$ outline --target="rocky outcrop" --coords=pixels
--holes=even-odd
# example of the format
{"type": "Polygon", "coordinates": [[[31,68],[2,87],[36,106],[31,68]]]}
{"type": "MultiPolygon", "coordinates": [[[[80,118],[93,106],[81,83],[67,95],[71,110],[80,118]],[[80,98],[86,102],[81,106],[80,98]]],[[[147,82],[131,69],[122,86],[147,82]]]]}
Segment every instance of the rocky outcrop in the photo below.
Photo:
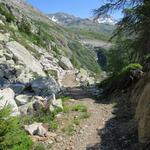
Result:
{"type": "Polygon", "coordinates": [[[42,67],[38,60],[37,60],[31,55],[27,49],[17,42],[15,41],[10,41],[12,42],[8,42],[6,46],[8,49],[9,50],[12,52],[15,57],[15,59],[19,60],[23,62],[27,68],[29,68],[32,72],[36,72],[38,75],[45,76],[45,74],[43,70],[42,71],[42,67]]]}
{"type": "Polygon", "coordinates": [[[45,96],[49,96],[53,94],[53,93],[55,94],[60,91],[59,85],[57,83],[53,78],[47,77],[38,77],[38,78],[33,81],[32,81],[31,85],[32,89],[35,93],[36,95],[45,96]]]}
{"type": "Polygon", "coordinates": [[[59,63],[61,67],[65,70],[72,70],[74,68],[70,60],[66,57],[62,56],[59,63]]]}
{"type": "Polygon", "coordinates": [[[131,101],[135,107],[135,118],[137,122],[138,126],[138,134],[139,142],[142,143],[149,143],[150,141],[150,91],[149,93],[150,87],[150,73],[149,73],[143,77],[136,85],[132,93],[131,101]]]}
{"type": "Polygon", "coordinates": [[[77,70],[76,77],[76,81],[78,81],[82,84],[80,85],[86,86],[87,85],[91,85],[95,83],[95,79],[89,75],[91,74],[86,70],[82,68],[78,71],[77,70]]]}
{"type": "Polygon", "coordinates": [[[150,87],[150,82],[148,83],[147,83],[145,87],[144,88],[144,89],[139,98],[138,107],[137,105],[136,112],[136,118],[138,121],[138,129],[139,137],[139,141],[143,143],[149,143],[150,141],[150,91],[149,93],[150,87]]]}

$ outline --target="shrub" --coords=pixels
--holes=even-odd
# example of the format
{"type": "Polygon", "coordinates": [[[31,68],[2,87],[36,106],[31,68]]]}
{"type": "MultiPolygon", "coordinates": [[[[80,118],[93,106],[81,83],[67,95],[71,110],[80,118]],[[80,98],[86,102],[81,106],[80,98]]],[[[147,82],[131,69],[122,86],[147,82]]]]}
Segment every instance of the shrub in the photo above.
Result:
{"type": "Polygon", "coordinates": [[[4,15],[6,18],[6,20],[7,22],[11,22],[15,20],[15,18],[10,9],[6,7],[8,7],[8,6],[2,3],[0,3],[0,14],[4,15]]]}
{"type": "Polygon", "coordinates": [[[8,107],[4,107],[4,108],[0,110],[0,149],[3,150],[7,149],[8,150],[26,150],[30,149],[32,145],[32,141],[31,140],[27,135],[21,128],[19,122],[19,120],[15,117],[10,116],[11,109],[8,107]]]}
{"type": "Polygon", "coordinates": [[[31,34],[31,26],[27,19],[23,18],[19,24],[18,22],[18,28],[20,31],[25,33],[29,35],[31,34]]]}
{"type": "Polygon", "coordinates": [[[99,88],[103,88],[104,92],[102,93],[105,95],[113,93],[114,90],[119,91],[123,89],[125,89],[132,85],[132,83],[136,83],[139,80],[140,76],[139,77],[134,75],[133,75],[132,71],[137,69],[142,70],[143,67],[139,64],[137,63],[133,63],[131,64],[130,64],[122,69],[117,75],[113,75],[102,81],[98,86],[99,88]]]}
{"type": "Polygon", "coordinates": [[[142,70],[143,67],[139,64],[137,63],[134,63],[130,64],[122,69],[121,73],[131,71],[129,70],[134,70],[138,69],[142,70]]]}

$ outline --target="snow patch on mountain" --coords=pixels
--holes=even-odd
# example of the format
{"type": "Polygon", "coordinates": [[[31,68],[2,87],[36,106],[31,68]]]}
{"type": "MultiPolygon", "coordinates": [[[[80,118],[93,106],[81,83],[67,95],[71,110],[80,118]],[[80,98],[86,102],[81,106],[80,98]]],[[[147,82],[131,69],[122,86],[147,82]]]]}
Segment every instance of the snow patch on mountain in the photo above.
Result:
{"type": "Polygon", "coordinates": [[[114,25],[118,22],[110,16],[101,16],[103,17],[98,17],[100,18],[96,19],[96,23],[97,22],[100,24],[104,23],[107,24],[114,25]]]}
{"type": "Polygon", "coordinates": [[[59,23],[58,19],[54,16],[52,18],[48,17],[54,22],[59,23]]]}

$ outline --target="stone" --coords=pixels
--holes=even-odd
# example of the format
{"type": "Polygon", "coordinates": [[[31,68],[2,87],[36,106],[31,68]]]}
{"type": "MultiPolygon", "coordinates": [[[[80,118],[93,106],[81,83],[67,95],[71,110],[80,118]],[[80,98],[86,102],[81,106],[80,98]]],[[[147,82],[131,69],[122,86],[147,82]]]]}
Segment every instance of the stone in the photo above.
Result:
{"type": "Polygon", "coordinates": [[[61,67],[65,70],[72,70],[74,68],[70,60],[66,57],[62,56],[59,63],[61,67]]]}
{"type": "Polygon", "coordinates": [[[15,97],[16,102],[18,106],[24,105],[28,103],[32,100],[32,96],[25,95],[21,94],[23,95],[19,95],[15,97]]]}
{"type": "Polygon", "coordinates": [[[15,41],[10,41],[12,42],[8,42],[6,45],[7,49],[12,52],[15,57],[19,60],[23,62],[26,66],[28,68],[32,71],[37,73],[38,75],[42,76],[46,76],[46,75],[42,69],[42,67],[38,60],[33,57],[29,51],[23,46],[17,42],[15,41]]]}
{"type": "Polygon", "coordinates": [[[15,94],[13,90],[9,88],[5,88],[7,89],[0,90],[0,98],[1,96],[0,103],[0,109],[4,108],[5,106],[10,105],[12,109],[12,111],[11,115],[14,116],[19,115],[20,114],[18,108],[18,107],[14,99],[15,94]]]}
{"type": "Polygon", "coordinates": [[[47,132],[45,128],[42,126],[38,126],[36,133],[36,135],[38,135],[42,137],[46,137],[47,136],[47,132]]]}
{"type": "Polygon", "coordinates": [[[49,96],[53,94],[54,92],[55,94],[60,91],[60,88],[56,81],[51,77],[38,77],[38,78],[32,81],[31,84],[32,89],[35,93],[37,95],[42,96],[46,97],[44,96],[49,96]]]}
{"type": "Polygon", "coordinates": [[[34,96],[34,100],[41,101],[43,102],[47,100],[46,99],[40,96],[34,96]]]}
{"type": "Polygon", "coordinates": [[[58,109],[63,109],[62,100],[60,99],[56,99],[58,100],[53,99],[50,104],[49,108],[50,112],[53,112],[55,109],[60,108],[58,109]]]}
{"type": "Polygon", "coordinates": [[[43,103],[39,100],[36,100],[33,104],[33,109],[36,111],[40,111],[41,110],[45,107],[43,103]]]}
{"type": "Polygon", "coordinates": [[[9,87],[13,89],[13,91],[17,94],[21,94],[24,90],[26,86],[25,84],[19,83],[14,83],[16,84],[11,84],[9,87]]]}
{"type": "Polygon", "coordinates": [[[13,56],[13,54],[9,53],[4,53],[4,55],[6,59],[7,60],[11,60],[13,56]]]}
{"type": "Polygon", "coordinates": [[[26,104],[19,107],[18,107],[21,115],[32,115],[34,113],[33,102],[30,102],[26,104]]]}
{"type": "Polygon", "coordinates": [[[47,131],[42,125],[42,123],[35,123],[37,122],[34,123],[30,125],[25,125],[24,128],[30,135],[37,135],[43,137],[47,136],[47,131]]]}
{"type": "Polygon", "coordinates": [[[3,78],[4,76],[4,70],[0,69],[0,77],[3,78]]]}
{"type": "Polygon", "coordinates": [[[8,42],[10,37],[10,34],[9,33],[5,33],[5,34],[0,33],[0,41],[4,42],[8,42]]]}
{"type": "Polygon", "coordinates": [[[136,119],[138,122],[138,130],[139,142],[142,143],[146,143],[150,141],[150,91],[149,93],[150,87],[150,82],[148,82],[142,89],[142,91],[138,98],[138,104],[136,110],[136,119]]]}

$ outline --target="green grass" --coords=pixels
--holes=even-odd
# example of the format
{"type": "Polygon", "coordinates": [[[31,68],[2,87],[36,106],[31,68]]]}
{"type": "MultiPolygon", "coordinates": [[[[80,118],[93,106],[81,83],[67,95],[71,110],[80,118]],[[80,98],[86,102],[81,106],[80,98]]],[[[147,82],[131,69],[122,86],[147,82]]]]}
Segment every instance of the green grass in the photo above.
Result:
{"type": "Polygon", "coordinates": [[[87,107],[86,106],[82,104],[78,104],[78,105],[73,106],[71,110],[74,111],[83,112],[87,112],[87,107]]]}
{"type": "Polygon", "coordinates": [[[90,113],[86,112],[85,112],[81,114],[80,119],[86,119],[90,117],[90,113]]]}
{"type": "Polygon", "coordinates": [[[36,144],[33,149],[34,150],[46,150],[46,149],[43,144],[36,144]]]}
{"type": "Polygon", "coordinates": [[[71,99],[73,98],[70,96],[62,96],[60,97],[64,103],[65,102],[66,102],[70,100],[71,99]]]}
{"type": "Polygon", "coordinates": [[[79,125],[80,123],[80,118],[74,118],[73,122],[75,125],[79,125]]]}
{"type": "Polygon", "coordinates": [[[62,131],[66,133],[68,135],[72,135],[75,129],[74,125],[72,124],[69,125],[65,128],[62,129],[62,131]]]}
{"type": "Polygon", "coordinates": [[[63,113],[69,113],[71,109],[71,107],[66,105],[64,105],[63,109],[63,113]]]}
{"type": "Polygon", "coordinates": [[[59,128],[59,124],[57,122],[53,121],[51,121],[50,124],[50,130],[53,131],[57,130],[59,128]]]}

